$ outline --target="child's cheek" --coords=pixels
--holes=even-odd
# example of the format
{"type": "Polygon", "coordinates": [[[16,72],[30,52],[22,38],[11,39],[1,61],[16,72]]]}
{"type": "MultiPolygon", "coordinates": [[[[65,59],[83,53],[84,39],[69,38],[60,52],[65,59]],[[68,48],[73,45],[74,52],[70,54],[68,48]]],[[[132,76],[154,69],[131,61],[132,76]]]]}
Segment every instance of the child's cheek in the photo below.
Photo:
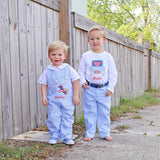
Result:
{"type": "Polygon", "coordinates": [[[54,57],[51,57],[51,61],[55,60],[54,59],[54,57]]]}
{"type": "Polygon", "coordinates": [[[60,61],[63,61],[63,58],[60,58],[60,61]]]}

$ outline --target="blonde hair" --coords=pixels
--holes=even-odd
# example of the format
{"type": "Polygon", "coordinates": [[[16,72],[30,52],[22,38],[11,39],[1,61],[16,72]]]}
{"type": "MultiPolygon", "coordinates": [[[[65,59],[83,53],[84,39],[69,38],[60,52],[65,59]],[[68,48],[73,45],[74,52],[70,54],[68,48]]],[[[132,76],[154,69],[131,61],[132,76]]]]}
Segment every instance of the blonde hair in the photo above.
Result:
{"type": "Polygon", "coordinates": [[[102,38],[106,38],[106,33],[104,27],[100,26],[93,26],[88,30],[88,34],[87,34],[89,38],[90,31],[91,32],[95,30],[97,30],[101,32],[101,34],[102,38]]]}
{"type": "Polygon", "coordinates": [[[68,52],[68,48],[69,48],[63,41],[57,40],[59,41],[52,41],[49,45],[48,49],[48,53],[49,55],[51,51],[52,52],[58,49],[63,48],[64,48],[64,54],[67,54],[68,52]]]}

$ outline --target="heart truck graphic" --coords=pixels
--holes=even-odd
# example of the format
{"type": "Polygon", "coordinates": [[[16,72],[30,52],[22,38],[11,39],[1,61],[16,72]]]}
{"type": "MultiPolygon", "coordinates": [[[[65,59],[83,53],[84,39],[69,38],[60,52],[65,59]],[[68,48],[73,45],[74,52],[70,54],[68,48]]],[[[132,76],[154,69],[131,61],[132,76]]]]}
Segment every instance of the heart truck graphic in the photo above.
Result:
{"type": "Polygon", "coordinates": [[[95,60],[93,61],[92,62],[92,66],[96,66],[97,67],[102,66],[102,60],[95,60]]]}

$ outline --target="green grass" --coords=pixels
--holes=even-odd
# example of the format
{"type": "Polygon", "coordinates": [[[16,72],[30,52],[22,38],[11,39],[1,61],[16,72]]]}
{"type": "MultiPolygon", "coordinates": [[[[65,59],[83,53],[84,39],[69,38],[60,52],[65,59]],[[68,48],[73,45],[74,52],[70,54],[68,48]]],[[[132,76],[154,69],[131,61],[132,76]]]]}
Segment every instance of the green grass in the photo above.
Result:
{"type": "Polygon", "coordinates": [[[21,159],[26,160],[35,159],[37,160],[44,159],[50,156],[50,153],[52,153],[52,155],[57,154],[57,155],[62,153],[58,152],[65,146],[64,144],[50,145],[46,143],[36,142],[32,142],[26,141],[28,142],[23,141],[5,140],[2,142],[0,142],[0,160],[17,160],[21,159]]]}
{"type": "Polygon", "coordinates": [[[160,90],[153,89],[155,90],[152,90],[148,91],[150,90],[145,91],[144,95],[140,96],[135,99],[125,99],[121,98],[120,102],[120,106],[112,107],[111,110],[111,120],[115,120],[126,113],[133,113],[131,112],[137,113],[138,111],[138,109],[142,109],[148,106],[156,105],[160,105],[160,100],[157,98],[160,98],[160,90]]]}
{"type": "Polygon", "coordinates": [[[137,115],[132,118],[133,119],[141,119],[143,118],[139,115],[137,115]]]}

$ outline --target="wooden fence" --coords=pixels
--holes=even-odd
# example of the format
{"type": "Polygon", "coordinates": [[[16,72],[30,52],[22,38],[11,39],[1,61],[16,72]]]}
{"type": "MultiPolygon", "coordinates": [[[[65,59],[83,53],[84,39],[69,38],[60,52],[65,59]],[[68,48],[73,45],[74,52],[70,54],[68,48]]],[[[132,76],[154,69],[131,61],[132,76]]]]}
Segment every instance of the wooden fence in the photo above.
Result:
{"type": "Polygon", "coordinates": [[[51,41],[59,39],[59,10],[60,6],[58,2],[54,0],[52,4],[45,1],[44,6],[29,0],[0,0],[0,68],[0,139],[4,139],[12,136],[29,130],[39,126],[45,124],[47,113],[46,108],[42,106],[41,99],[41,95],[40,86],[37,82],[37,80],[44,69],[48,63],[48,58],[47,49],[48,45],[51,41]],[[49,5],[50,8],[46,7],[49,5]]]}
{"type": "Polygon", "coordinates": [[[157,53],[153,51],[151,51],[151,55],[149,56],[151,56],[150,60],[150,64],[151,68],[150,73],[151,84],[151,88],[160,88],[160,54],[157,53]]]}
{"type": "MultiPolygon", "coordinates": [[[[87,32],[90,27],[96,23],[75,13],[71,13],[69,7],[70,0],[6,0],[0,0],[0,80],[0,140],[22,133],[45,124],[46,123],[47,113],[46,107],[42,106],[41,97],[40,86],[37,81],[41,73],[49,62],[47,54],[47,48],[49,43],[54,40],[63,40],[70,45],[70,53],[67,60],[78,72],[79,61],[83,53],[89,49],[87,37],[87,32]]],[[[150,53],[149,45],[140,44],[130,40],[106,28],[107,38],[104,49],[112,54],[116,63],[118,71],[118,80],[112,100],[112,106],[119,105],[120,101],[120,97],[125,98],[134,98],[144,93],[151,82],[151,88],[160,88],[160,75],[159,71],[160,65],[160,56],[153,52],[150,53]]],[[[83,92],[81,89],[80,94],[81,104],[75,108],[75,117],[80,118],[83,113],[83,92]]]]}

